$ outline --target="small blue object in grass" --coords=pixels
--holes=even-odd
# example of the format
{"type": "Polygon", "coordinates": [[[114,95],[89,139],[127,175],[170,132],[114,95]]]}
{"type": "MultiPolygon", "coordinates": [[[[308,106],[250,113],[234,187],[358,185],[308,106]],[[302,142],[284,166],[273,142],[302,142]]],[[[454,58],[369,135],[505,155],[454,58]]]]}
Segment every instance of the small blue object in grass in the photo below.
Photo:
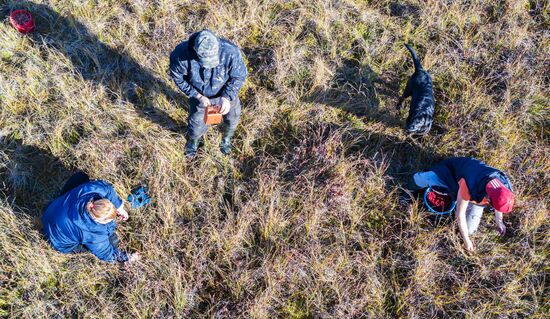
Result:
{"type": "Polygon", "coordinates": [[[147,194],[148,190],[149,189],[145,186],[139,186],[134,189],[128,197],[128,201],[131,203],[131,207],[134,208],[139,208],[144,206],[150,203],[151,199],[149,195],[147,194]]]}
{"type": "Polygon", "coordinates": [[[423,202],[424,200],[424,205],[430,213],[438,215],[448,215],[455,209],[456,205],[456,201],[453,201],[444,189],[428,187],[424,193],[423,202]]]}

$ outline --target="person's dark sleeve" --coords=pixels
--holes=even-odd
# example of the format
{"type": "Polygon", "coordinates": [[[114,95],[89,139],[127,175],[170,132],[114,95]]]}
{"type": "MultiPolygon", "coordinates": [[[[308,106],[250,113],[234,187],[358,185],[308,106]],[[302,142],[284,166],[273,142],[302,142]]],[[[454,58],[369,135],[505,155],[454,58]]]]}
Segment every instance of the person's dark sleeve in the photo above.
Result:
{"type": "Polygon", "coordinates": [[[195,97],[200,93],[185,79],[188,74],[188,67],[186,61],[181,61],[180,56],[175,49],[170,56],[170,73],[173,80],[178,87],[183,93],[189,97],[195,97]]]}
{"type": "Polygon", "coordinates": [[[236,47],[234,52],[230,61],[229,70],[229,79],[226,83],[222,90],[221,96],[227,98],[232,101],[236,99],[239,91],[243,85],[245,81],[248,74],[242,55],[241,51],[236,47]]]}

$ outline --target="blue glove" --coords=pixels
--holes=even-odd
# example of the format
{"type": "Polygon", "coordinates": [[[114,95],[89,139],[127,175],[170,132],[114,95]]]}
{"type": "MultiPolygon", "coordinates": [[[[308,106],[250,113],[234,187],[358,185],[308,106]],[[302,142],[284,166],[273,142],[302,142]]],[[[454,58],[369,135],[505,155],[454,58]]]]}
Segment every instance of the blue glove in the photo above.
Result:
{"type": "Polygon", "coordinates": [[[136,188],[135,188],[128,197],[128,202],[130,202],[132,208],[139,208],[144,206],[150,203],[151,199],[151,197],[147,194],[148,190],[149,189],[145,186],[140,186],[136,188]]]}

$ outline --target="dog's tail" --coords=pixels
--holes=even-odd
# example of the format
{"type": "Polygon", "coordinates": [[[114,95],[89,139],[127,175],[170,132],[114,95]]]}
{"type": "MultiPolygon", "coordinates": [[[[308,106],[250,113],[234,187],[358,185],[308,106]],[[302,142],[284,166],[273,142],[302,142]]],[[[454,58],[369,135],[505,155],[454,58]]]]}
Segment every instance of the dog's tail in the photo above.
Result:
{"type": "Polygon", "coordinates": [[[404,44],[411,54],[414,64],[415,68],[415,71],[418,71],[423,69],[423,68],[419,59],[412,47],[410,45],[405,43],[406,44],[404,44]]]}

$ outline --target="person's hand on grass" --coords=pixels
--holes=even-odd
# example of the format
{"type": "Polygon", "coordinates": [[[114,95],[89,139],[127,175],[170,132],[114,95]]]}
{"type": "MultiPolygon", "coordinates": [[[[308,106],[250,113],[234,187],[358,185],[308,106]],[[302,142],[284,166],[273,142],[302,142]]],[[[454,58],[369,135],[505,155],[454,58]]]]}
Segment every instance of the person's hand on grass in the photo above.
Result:
{"type": "Polygon", "coordinates": [[[128,261],[125,263],[129,264],[132,264],[140,260],[141,258],[140,254],[137,252],[133,253],[128,256],[128,261]]]}
{"type": "Polygon", "coordinates": [[[219,111],[222,115],[226,115],[230,110],[231,106],[230,104],[230,100],[224,97],[223,96],[220,100],[219,111]]]}
{"type": "Polygon", "coordinates": [[[504,236],[506,232],[506,228],[505,224],[501,221],[497,221],[496,225],[496,229],[498,233],[500,236],[504,236]]]}
{"type": "Polygon", "coordinates": [[[475,250],[475,248],[472,241],[469,239],[465,241],[465,247],[468,252],[474,252],[475,250]]]}
{"type": "Polygon", "coordinates": [[[503,221],[503,214],[500,212],[496,210],[495,211],[495,215],[496,229],[500,236],[504,236],[504,235],[506,232],[506,227],[503,221]]]}

